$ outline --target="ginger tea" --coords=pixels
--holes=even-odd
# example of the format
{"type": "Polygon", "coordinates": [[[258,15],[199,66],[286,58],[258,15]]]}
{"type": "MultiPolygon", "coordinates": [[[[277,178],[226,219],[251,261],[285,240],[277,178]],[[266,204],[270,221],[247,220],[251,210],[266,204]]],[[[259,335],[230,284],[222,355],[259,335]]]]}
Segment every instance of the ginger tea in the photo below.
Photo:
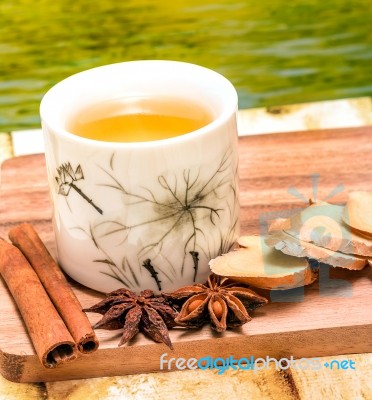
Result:
{"type": "Polygon", "coordinates": [[[115,142],[138,142],[159,140],[179,136],[196,130],[212,122],[213,118],[211,111],[201,105],[184,99],[169,97],[124,97],[106,101],[83,110],[73,117],[67,127],[70,132],[79,136],[100,141],[115,142]]]}

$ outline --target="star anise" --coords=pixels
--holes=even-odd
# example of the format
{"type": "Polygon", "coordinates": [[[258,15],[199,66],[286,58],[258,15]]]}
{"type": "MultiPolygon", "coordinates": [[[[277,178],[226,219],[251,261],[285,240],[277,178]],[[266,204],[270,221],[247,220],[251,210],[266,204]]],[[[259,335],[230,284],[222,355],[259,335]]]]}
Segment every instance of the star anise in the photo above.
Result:
{"type": "Polygon", "coordinates": [[[239,327],[252,319],[247,312],[251,311],[260,306],[265,304],[269,301],[248,288],[236,283],[232,283],[228,278],[211,274],[205,284],[195,284],[191,286],[186,286],[177,290],[170,294],[162,294],[176,306],[182,307],[175,321],[178,325],[190,328],[197,328],[201,326],[209,320],[212,328],[218,332],[222,332],[229,328],[239,327]]]}
{"type": "Polygon", "coordinates": [[[102,319],[95,324],[94,328],[112,330],[123,328],[123,334],[119,346],[123,345],[131,339],[140,331],[157,342],[162,342],[172,349],[172,344],[167,330],[175,326],[174,320],[177,315],[177,312],[162,295],[155,296],[152,290],[144,290],[139,295],[125,288],[110,292],[105,299],[93,306],[83,310],[87,312],[99,313],[103,315],[102,319]]]}

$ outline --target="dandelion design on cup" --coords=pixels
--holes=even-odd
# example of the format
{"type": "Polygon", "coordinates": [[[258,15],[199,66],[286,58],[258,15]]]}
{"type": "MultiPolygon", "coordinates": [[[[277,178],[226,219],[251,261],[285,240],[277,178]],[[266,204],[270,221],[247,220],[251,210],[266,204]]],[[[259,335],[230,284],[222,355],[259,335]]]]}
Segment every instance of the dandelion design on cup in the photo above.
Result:
{"type": "Polygon", "coordinates": [[[71,189],[73,189],[86,201],[93,206],[102,216],[103,212],[102,209],[95,205],[92,199],[91,199],[74,183],[85,178],[80,164],[76,168],[74,172],[70,162],[62,164],[60,167],[57,168],[58,177],[55,177],[59,188],[58,194],[62,195],[66,197],[69,195],[71,189]]]}
{"type": "MultiPolygon", "coordinates": [[[[199,168],[192,169],[188,168],[158,176],[152,191],[144,186],[135,191],[128,190],[116,175],[113,153],[108,168],[98,167],[109,180],[98,185],[121,195],[126,209],[141,217],[134,223],[129,223],[125,220],[104,218],[90,225],[89,231],[84,230],[95,246],[104,256],[92,261],[106,265],[108,269],[102,272],[130,288],[140,287],[138,274],[141,268],[149,273],[158,289],[162,290],[162,278],[172,282],[179,276],[184,276],[186,260],[190,258],[193,271],[193,281],[196,281],[201,253],[209,259],[230,250],[236,238],[235,233],[238,222],[238,213],[236,205],[238,201],[237,178],[237,162],[229,149],[223,155],[209,175],[202,174],[199,168]],[[145,227],[152,233],[139,248],[137,253],[138,267],[124,255],[120,263],[115,261],[102,243],[103,239],[116,240],[120,246],[127,242],[129,237],[145,227]],[[181,231],[183,258],[177,266],[170,262],[162,252],[166,242],[171,235],[176,235],[181,231]],[[217,233],[218,241],[211,246],[208,239],[212,230],[217,233]],[[224,214],[224,233],[218,224],[224,214]],[[163,228],[159,231],[154,228],[160,222],[163,228]]],[[[65,181],[69,190],[75,181],[69,169],[68,180],[60,178],[61,183],[65,181]]]]}

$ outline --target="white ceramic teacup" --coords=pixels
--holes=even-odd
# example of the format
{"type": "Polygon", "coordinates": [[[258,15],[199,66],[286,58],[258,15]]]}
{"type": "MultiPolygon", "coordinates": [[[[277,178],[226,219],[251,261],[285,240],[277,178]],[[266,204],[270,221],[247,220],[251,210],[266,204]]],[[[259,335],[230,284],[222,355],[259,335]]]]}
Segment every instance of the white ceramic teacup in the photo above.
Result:
{"type": "Polygon", "coordinates": [[[146,289],[171,291],[185,285],[204,281],[209,273],[208,260],[228,251],[239,233],[238,174],[237,132],[236,127],[237,95],[231,83],[218,73],[196,65],[171,61],[133,61],[99,67],[71,76],[50,89],[43,98],[40,109],[45,140],[47,169],[53,209],[53,218],[59,263],[68,275],[82,284],[105,293],[124,286],[136,292],[146,289]],[[214,117],[211,123],[191,133],[156,141],[125,143],[98,141],[77,136],[68,131],[68,122],[79,110],[106,100],[133,93],[153,96],[176,95],[210,109],[214,117]]]}

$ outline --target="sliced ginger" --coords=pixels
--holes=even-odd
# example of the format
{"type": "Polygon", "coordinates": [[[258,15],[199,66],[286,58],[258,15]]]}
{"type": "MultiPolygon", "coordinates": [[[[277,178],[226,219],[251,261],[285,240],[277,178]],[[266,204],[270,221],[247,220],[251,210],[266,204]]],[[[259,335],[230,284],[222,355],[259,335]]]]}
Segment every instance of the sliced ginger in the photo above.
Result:
{"type": "Polygon", "coordinates": [[[372,257],[372,239],[359,235],[343,222],[343,207],[324,203],[315,203],[286,220],[281,219],[274,221],[269,230],[271,232],[280,229],[291,236],[301,241],[308,242],[320,247],[347,254],[353,254],[368,257],[372,257]]]}
{"type": "Polygon", "coordinates": [[[359,233],[366,237],[372,238],[372,192],[360,191],[356,191],[349,194],[349,198],[345,208],[344,208],[342,216],[344,222],[354,229],[359,233]]]}
{"type": "Polygon", "coordinates": [[[283,231],[276,231],[268,236],[266,239],[266,244],[289,255],[297,257],[307,257],[332,266],[344,268],[351,270],[360,270],[364,268],[369,260],[360,256],[345,254],[317,246],[311,243],[303,241],[291,236],[283,231]]]}
{"type": "Polygon", "coordinates": [[[289,256],[269,247],[265,244],[264,239],[258,236],[246,236],[239,239],[238,243],[243,247],[211,260],[209,264],[211,269],[214,273],[232,278],[236,281],[246,283],[259,288],[283,290],[308,285],[316,280],[316,275],[311,269],[307,261],[303,259],[289,256]]]}

